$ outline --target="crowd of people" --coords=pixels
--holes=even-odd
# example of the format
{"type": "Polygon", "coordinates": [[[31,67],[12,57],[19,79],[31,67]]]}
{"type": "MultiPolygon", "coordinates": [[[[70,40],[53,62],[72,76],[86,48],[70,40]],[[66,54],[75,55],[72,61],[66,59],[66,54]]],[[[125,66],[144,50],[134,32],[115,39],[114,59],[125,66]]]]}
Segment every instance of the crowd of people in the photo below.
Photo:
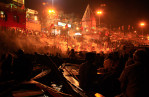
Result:
{"type": "MultiPolygon", "coordinates": [[[[95,93],[99,93],[106,97],[146,97],[147,93],[148,81],[147,75],[148,77],[148,68],[149,48],[147,47],[137,47],[131,48],[123,46],[123,49],[105,54],[102,51],[101,53],[89,52],[85,53],[85,62],[81,63],[79,67],[79,86],[89,95],[91,95],[95,93]]],[[[48,67],[49,66],[43,56],[37,59],[37,53],[33,54],[26,54],[21,50],[16,51],[18,52],[13,53],[7,52],[0,57],[0,87],[1,85],[0,91],[2,91],[6,89],[7,84],[10,80],[14,80],[18,82],[31,79],[36,74],[33,74],[33,64],[37,63],[41,63],[40,60],[43,60],[44,69],[48,67]]],[[[68,56],[69,60],[73,60],[72,63],[75,60],[79,60],[82,56],[84,59],[84,55],[81,51],[79,55],[79,59],[75,54],[76,54],[74,50],[72,49],[68,54],[68,56]]],[[[57,67],[59,67],[64,62],[65,62],[61,56],[62,60],[56,59],[56,57],[60,57],[59,53],[57,56],[53,57],[52,61],[56,62],[57,67]]]]}
{"type": "Polygon", "coordinates": [[[128,48],[124,46],[123,45],[123,49],[118,51],[112,52],[108,54],[104,54],[88,53],[86,55],[86,62],[82,64],[81,65],[79,70],[80,82],[79,84],[81,88],[87,92],[88,93],[99,93],[106,97],[146,97],[147,94],[148,78],[147,79],[148,73],[148,59],[149,49],[146,47],[140,47],[128,48]]]}

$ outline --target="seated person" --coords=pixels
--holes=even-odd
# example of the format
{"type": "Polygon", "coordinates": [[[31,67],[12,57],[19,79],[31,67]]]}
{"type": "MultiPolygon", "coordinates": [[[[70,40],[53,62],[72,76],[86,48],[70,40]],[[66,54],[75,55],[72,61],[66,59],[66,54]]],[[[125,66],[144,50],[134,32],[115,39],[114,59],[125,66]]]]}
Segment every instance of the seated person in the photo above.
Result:
{"type": "Polygon", "coordinates": [[[83,90],[88,91],[92,90],[93,84],[96,78],[97,72],[97,67],[94,63],[96,54],[94,53],[87,53],[86,56],[86,62],[82,64],[81,65],[79,71],[80,78],[79,76],[80,79],[78,80],[80,81],[79,84],[79,85],[83,90]]]}

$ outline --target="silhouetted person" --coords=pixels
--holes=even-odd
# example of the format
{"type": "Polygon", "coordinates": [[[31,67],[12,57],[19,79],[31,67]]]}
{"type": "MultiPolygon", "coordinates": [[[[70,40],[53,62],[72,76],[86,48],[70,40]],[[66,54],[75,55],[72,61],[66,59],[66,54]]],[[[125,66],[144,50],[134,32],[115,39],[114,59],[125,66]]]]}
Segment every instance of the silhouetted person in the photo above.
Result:
{"type": "Polygon", "coordinates": [[[79,73],[80,77],[78,78],[80,78],[79,81],[80,81],[79,84],[79,85],[83,90],[88,91],[93,91],[94,83],[95,79],[96,81],[97,72],[97,68],[95,64],[94,63],[96,54],[94,53],[87,53],[86,56],[86,62],[82,64],[81,65],[79,71],[79,73]]]}
{"type": "Polygon", "coordinates": [[[20,81],[29,80],[31,76],[31,73],[33,68],[32,59],[33,57],[31,55],[25,54],[24,53],[22,50],[18,50],[17,55],[17,56],[14,60],[13,70],[14,74],[14,79],[20,81]]]}
{"type": "Polygon", "coordinates": [[[99,92],[105,96],[108,97],[113,97],[118,94],[120,93],[120,84],[118,80],[119,77],[121,73],[121,68],[120,64],[121,66],[120,62],[119,53],[117,52],[113,52],[111,53],[110,53],[104,62],[104,67],[106,70],[106,72],[105,72],[103,77],[100,82],[98,88],[99,88],[99,92]]]}
{"type": "Polygon", "coordinates": [[[134,64],[133,55],[133,54],[135,51],[135,49],[132,49],[129,53],[129,57],[125,64],[125,68],[126,67],[130,65],[134,64]]]}
{"type": "Polygon", "coordinates": [[[76,59],[76,57],[74,49],[71,49],[70,53],[69,53],[68,57],[72,60],[76,59]]]}
{"type": "Polygon", "coordinates": [[[149,63],[147,59],[148,59],[147,52],[145,50],[141,49],[137,50],[136,50],[133,55],[134,64],[132,65],[127,66],[123,71],[120,77],[121,87],[122,92],[123,96],[124,97],[147,97],[148,79],[147,80],[148,76],[148,63],[149,63]]]}
{"type": "Polygon", "coordinates": [[[2,72],[2,76],[1,80],[6,81],[6,80],[10,80],[11,76],[12,64],[13,58],[11,54],[9,53],[5,53],[7,54],[3,55],[2,60],[1,58],[2,64],[1,68],[2,72]]]}
{"type": "Polygon", "coordinates": [[[95,61],[97,65],[97,69],[104,67],[103,66],[104,58],[101,54],[97,54],[96,56],[96,60],[95,61]]]}

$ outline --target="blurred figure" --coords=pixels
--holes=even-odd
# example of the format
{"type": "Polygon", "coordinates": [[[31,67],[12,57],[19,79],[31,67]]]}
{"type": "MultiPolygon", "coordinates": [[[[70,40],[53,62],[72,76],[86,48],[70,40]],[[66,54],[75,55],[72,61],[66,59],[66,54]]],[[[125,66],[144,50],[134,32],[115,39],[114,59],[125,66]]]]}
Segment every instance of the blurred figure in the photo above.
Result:
{"type": "Polygon", "coordinates": [[[130,65],[134,64],[133,55],[133,54],[135,51],[135,49],[133,49],[129,52],[129,56],[128,59],[125,64],[125,68],[126,67],[130,65]]]}
{"type": "Polygon", "coordinates": [[[119,57],[119,53],[117,52],[114,52],[110,53],[104,61],[104,65],[103,63],[104,69],[105,69],[107,73],[115,75],[117,77],[119,77],[121,73],[124,66],[120,63],[123,63],[121,62],[121,58],[119,57]]]}
{"type": "Polygon", "coordinates": [[[17,51],[16,56],[14,60],[13,66],[14,80],[21,81],[29,80],[30,79],[33,68],[32,60],[33,56],[28,54],[24,54],[23,50],[18,50],[18,53],[17,51]]]}
{"type": "Polygon", "coordinates": [[[148,57],[147,52],[143,49],[138,49],[140,50],[136,50],[133,55],[134,64],[132,65],[127,66],[123,71],[120,77],[121,87],[123,97],[147,97],[147,89],[146,91],[148,84],[146,83],[148,83],[147,79],[148,75],[148,57]]]}
{"type": "Polygon", "coordinates": [[[113,52],[111,53],[106,57],[108,58],[105,58],[104,64],[104,68],[105,70],[104,75],[101,80],[98,87],[99,88],[99,92],[103,95],[107,97],[113,97],[119,94],[120,92],[120,84],[118,79],[120,75],[122,70],[121,71],[121,66],[120,62],[119,53],[117,52],[113,52]]]}
{"type": "Polygon", "coordinates": [[[71,49],[71,50],[68,56],[71,60],[75,60],[76,58],[76,57],[74,49],[71,49]]]}
{"type": "Polygon", "coordinates": [[[2,56],[0,62],[1,60],[1,76],[0,81],[6,81],[10,80],[12,75],[11,76],[12,68],[13,58],[11,53],[7,52],[3,55],[2,56]]]}
{"type": "Polygon", "coordinates": [[[95,79],[96,81],[97,71],[97,67],[94,63],[96,55],[95,53],[87,53],[86,56],[86,62],[82,64],[81,65],[79,71],[80,78],[79,81],[80,79],[79,85],[83,90],[88,91],[93,91],[94,83],[95,79]]]}
{"type": "Polygon", "coordinates": [[[97,54],[96,56],[96,60],[95,61],[97,65],[98,70],[99,68],[103,68],[104,58],[104,56],[100,54],[97,54]]]}
{"type": "Polygon", "coordinates": [[[85,59],[85,56],[81,50],[79,53],[79,58],[81,59],[85,59]]]}
{"type": "Polygon", "coordinates": [[[66,52],[67,55],[69,55],[70,51],[69,47],[66,52]]]}

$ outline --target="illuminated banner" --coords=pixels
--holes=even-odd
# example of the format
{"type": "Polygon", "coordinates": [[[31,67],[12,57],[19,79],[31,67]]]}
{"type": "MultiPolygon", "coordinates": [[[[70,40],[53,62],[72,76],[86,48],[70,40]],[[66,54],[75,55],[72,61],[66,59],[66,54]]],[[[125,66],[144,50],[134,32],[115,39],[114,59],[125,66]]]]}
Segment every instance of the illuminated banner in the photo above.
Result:
{"type": "MultiPolygon", "coordinates": [[[[58,25],[61,26],[66,26],[66,23],[58,22],[58,25]]],[[[71,26],[72,25],[68,24],[68,27],[71,28],[71,26]]]]}
{"type": "Polygon", "coordinates": [[[24,4],[24,0],[12,0],[15,2],[22,4],[24,4]]]}
{"type": "Polygon", "coordinates": [[[30,14],[38,14],[38,11],[30,9],[26,9],[28,10],[26,12],[30,14]]]}

